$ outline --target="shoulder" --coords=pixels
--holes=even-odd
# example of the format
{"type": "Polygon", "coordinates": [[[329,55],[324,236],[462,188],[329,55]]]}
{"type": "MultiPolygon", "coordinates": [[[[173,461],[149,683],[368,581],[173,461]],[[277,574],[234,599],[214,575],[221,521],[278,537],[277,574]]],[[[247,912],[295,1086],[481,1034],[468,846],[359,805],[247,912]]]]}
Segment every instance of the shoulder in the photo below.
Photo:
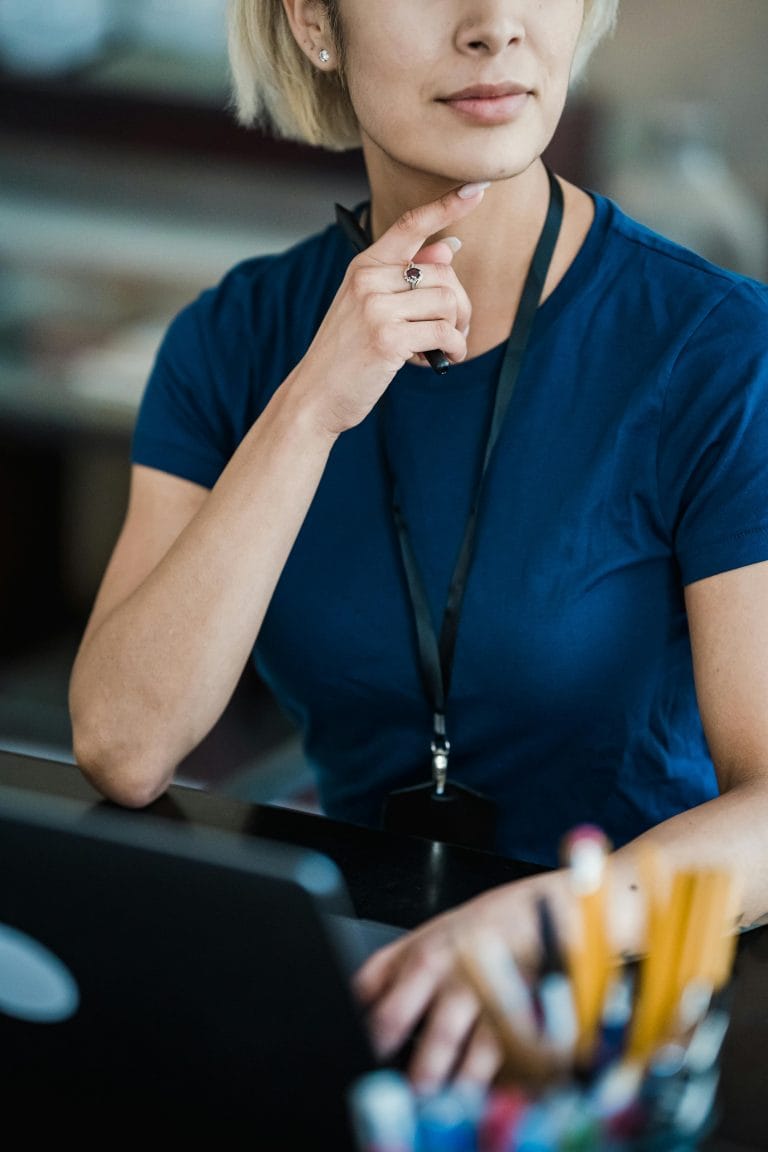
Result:
{"type": "Polygon", "coordinates": [[[739,328],[757,323],[754,336],[761,332],[764,343],[765,325],[768,321],[768,286],[742,274],[723,268],[681,244],[657,232],[625,213],[616,202],[593,193],[598,218],[602,219],[604,228],[603,271],[614,285],[629,287],[638,300],[655,310],[660,322],[666,316],[672,321],[681,336],[692,333],[710,318],[723,327],[739,316],[739,328]],[[624,273],[619,277],[611,277],[611,271],[624,273]]]}
{"type": "Polygon", "coordinates": [[[767,358],[768,286],[716,264],[627,215],[615,201],[591,191],[595,206],[595,219],[584,249],[589,254],[579,296],[581,308],[587,308],[600,332],[614,347],[632,344],[669,370],[690,347],[706,346],[714,356],[751,355],[767,358]]]}
{"type": "Polygon", "coordinates": [[[270,395],[305,353],[340,284],[351,255],[338,228],[330,226],[282,251],[248,258],[233,266],[220,281],[202,292],[179,311],[168,326],[159,350],[152,381],[162,377],[171,386],[195,391],[197,403],[208,397],[228,410],[233,404],[247,421],[253,419],[270,395]]]}
{"type": "Polygon", "coordinates": [[[215,286],[206,289],[174,316],[164,335],[143,394],[134,433],[134,459],[211,486],[229,457],[279,385],[305,353],[343,275],[350,255],[337,228],[329,227],[281,252],[253,257],[234,265],[215,286]]]}
{"type": "Polygon", "coordinates": [[[245,259],[231,268],[218,284],[201,293],[184,311],[188,320],[192,319],[213,337],[246,336],[248,343],[267,337],[272,341],[284,334],[287,339],[297,340],[302,330],[313,328],[326,310],[338,287],[350,255],[345,249],[343,238],[337,228],[330,226],[280,252],[265,254],[245,259]]]}

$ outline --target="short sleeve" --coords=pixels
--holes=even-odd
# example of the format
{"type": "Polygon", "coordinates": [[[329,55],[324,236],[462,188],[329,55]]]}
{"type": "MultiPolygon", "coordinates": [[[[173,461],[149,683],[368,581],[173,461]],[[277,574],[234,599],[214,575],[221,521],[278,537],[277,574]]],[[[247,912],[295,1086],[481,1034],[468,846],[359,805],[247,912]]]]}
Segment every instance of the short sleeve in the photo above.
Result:
{"type": "Polygon", "coordinates": [[[133,462],[166,471],[209,488],[213,486],[233,450],[230,423],[217,395],[216,366],[211,359],[207,330],[210,326],[213,298],[212,289],[183,309],[171,323],[160,346],[142,398],[133,434],[131,458],[133,462]]]}
{"type": "Polygon", "coordinates": [[[723,571],[768,559],[768,292],[759,284],[739,280],[700,318],[682,345],[670,375],[659,440],[658,471],[659,495],[685,585],[723,571]]]}

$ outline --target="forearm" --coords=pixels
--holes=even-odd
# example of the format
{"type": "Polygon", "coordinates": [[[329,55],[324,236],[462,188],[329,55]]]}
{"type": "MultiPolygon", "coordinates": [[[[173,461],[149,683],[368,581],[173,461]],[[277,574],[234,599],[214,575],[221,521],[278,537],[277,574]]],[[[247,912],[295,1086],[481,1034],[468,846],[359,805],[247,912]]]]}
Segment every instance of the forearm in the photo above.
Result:
{"type": "Polygon", "coordinates": [[[736,911],[736,927],[740,930],[755,926],[768,915],[768,838],[764,835],[768,821],[768,782],[755,779],[735,786],[714,799],[664,821],[611,855],[618,875],[627,887],[638,884],[634,864],[639,850],[646,844],[656,848],[670,867],[715,867],[728,869],[734,875],[739,895],[739,903],[736,911]]]}
{"type": "MultiPolygon", "coordinates": [[[[712,800],[666,820],[609,855],[606,913],[612,949],[628,957],[641,955],[645,949],[646,875],[639,859],[645,846],[654,849],[662,870],[709,867],[726,869],[733,875],[739,904],[734,909],[734,928],[742,931],[768,919],[768,841],[763,830],[768,824],[768,785],[757,781],[736,786],[712,800]]],[[[545,894],[552,904],[565,937],[579,932],[568,867],[564,867],[496,889],[480,899],[478,907],[487,909],[490,922],[509,922],[509,909],[518,907],[523,894],[545,894]]],[[[535,933],[527,935],[518,928],[512,945],[525,959],[536,953],[535,933]]]]}
{"type": "Polygon", "coordinates": [[[167,788],[177,764],[208,732],[226,706],[251,651],[276,584],[315,493],[333,441],[319,430],[295,389],[288,387],[276,396],[239,447],[210,495],[151,574],[85,637],[74,666],[69,690],[76,758],[97,788],[119,802],[141,806],[167,788]]]}
{"type": "Polygon", "coordinates": [[[208,499],[188,523],[181,514],[169,548],[151,571],[141,569],[135,584],[109,602],[115,608],[93,616],[71,678],[70,698],[76,758],[98,788],[122,803],[147,803],[168,784],[176,764],[211,726],[227,702],[256,637],[279,576],[313,498],[335,438],[365,420],[405,362],[428,349],[440,347],[452,361],[464,359],[471,304],[451,265],[456,248],[446,242],[425,243],[480,206],[486,184],[464,186],[405,214],[367,250],[354,258],[307,352],[243,442],[208,499]],[[429,270],[436,289],[413,294],[405,287],[401,271],[416,255],[429,270]]]}

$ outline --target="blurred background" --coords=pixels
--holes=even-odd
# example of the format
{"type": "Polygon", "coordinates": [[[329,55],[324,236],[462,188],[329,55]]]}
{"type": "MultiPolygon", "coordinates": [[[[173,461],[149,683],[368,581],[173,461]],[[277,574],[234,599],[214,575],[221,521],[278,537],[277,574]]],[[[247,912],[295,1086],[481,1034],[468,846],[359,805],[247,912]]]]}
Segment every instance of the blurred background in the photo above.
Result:
{"type": "MultiPolygon", "coordinates": [[[[331,220],[334,201],[351,204],[366,195],[359,153],[336,154],[282,142],[237,127],[229,107],[223,0],[0,0],[0,747],[71,761],[66,689],[71,660],[125,509],[131,427],[152,359],[166,325],[179,308],[243,257],[282,248],[331,220]]],[[[624,0],[618,30],[598,51],[572,98],[548,157],[563,175],[615,198],[632,214],[717,261],[762,280],[768,279],[768,1],[753,0],[624,0]]],[[[253,797],[278,795],[284,786],[286,758],[294,755],[293,732],[250,671],[220,725],[180,769],[180,779],[194,786],[222,788],[245,779],[253,797]]],[[[295,798],[303,787],[300,772],[291,785],[295,798]]]]}

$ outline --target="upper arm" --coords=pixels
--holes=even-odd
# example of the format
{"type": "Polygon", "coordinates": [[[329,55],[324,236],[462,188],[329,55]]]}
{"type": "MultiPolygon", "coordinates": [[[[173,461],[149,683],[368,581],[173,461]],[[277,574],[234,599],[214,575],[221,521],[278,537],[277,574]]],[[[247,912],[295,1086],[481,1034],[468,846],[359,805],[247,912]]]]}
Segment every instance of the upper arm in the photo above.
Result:
{"type": "Polygon", "coordinates": [[[747,565],[700,580],[687,586],[685,592],[691,639],[697,697],[705,733],[722,791],[749,780],[764,779],[768,784],[768,561],[747,565]]]}
{"type": "Polygon", "coordinates": [[[131,472],[128,505],[124,522],[106,569],[85,632],[85,637],[139,587],[168,552],[176,539],[205,502],[209,490],[194,483],[149,467],[134,465],[131,472]]]}

